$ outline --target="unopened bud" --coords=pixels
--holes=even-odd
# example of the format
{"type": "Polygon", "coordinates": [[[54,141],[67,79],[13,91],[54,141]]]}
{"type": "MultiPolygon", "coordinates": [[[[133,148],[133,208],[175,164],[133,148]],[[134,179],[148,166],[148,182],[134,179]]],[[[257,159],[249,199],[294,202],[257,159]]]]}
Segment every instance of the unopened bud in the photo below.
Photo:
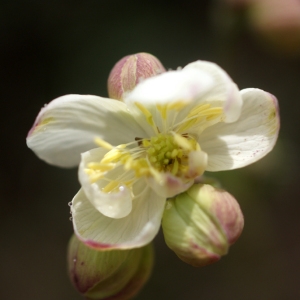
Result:
{"type": "Polygon", "coordinates": [[[165,72],[165,69],[159,60],[154,56],[150,54],[146,53],[138,53],[136,54],[127,56],[118,61],[111,71],[108,80],[108,91],[109,97],[113,99],[122,100],[124,95],[129,92],[140,82],[144,79],[157,75],[161,73],[165,72]]]}
{"type": "Polygon", "coordinates": [[[189,190],[173,198],[168,200],[162,221],[162,227],[166,243],[176,254],[183,261],[196,267],[204,266],[217,261],[228,252],[229,246],[233,244],[241,234],[244,224],[244,218],[238,203],[232,195],[225,191],[206,184],[194,184],[189,190]]]}
{"type": "Polygon", "coordinates": [[[139,292],[149,277],[153,266],[153,249],[151,244],[140,248],[125,250],[98,251],[90,248],[80,241],[74,234],[69,242],[68,253],[68,266],[70,278],[74,286],[86,299],[91,300],[105,299],[124,300],[129,299],[139,292]]]}

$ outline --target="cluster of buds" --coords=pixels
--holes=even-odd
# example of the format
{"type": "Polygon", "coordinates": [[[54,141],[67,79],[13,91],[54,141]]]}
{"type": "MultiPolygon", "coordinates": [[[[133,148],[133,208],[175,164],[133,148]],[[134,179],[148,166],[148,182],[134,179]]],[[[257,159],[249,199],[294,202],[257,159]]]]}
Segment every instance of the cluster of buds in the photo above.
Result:
{"type": "MultiPolygon", "coordinates": [[[[195,183],[189,190],[176,196],[172,199],[168,199],[162,220],[163,233],[167,244],[183,261],[196,267],[205,266],[218,260],[228,252],[228,247],[235,242],[241,233],[244,225],[243,216],[239,206],[234,197],[225,191],[208,184],[195,183]]],[[[83,243],[74,235],[70,241],[68,251],[68,264],[70,278],[74,286],[85,298],[90,300],[105,299],[123,300],[132,298],[144,285],[150,275],[153,264],[153,250],[151,244],[143,247],[127,250],[98,250],[90,248],[83,243]]],[[[156,57],[146,53],[141,53],[124,57],[113,67],[108,80],[108,90],[110,98],[122,100],[124,94],[130,91],[143,79],[165,72],[164,67],[156,57]]]]}

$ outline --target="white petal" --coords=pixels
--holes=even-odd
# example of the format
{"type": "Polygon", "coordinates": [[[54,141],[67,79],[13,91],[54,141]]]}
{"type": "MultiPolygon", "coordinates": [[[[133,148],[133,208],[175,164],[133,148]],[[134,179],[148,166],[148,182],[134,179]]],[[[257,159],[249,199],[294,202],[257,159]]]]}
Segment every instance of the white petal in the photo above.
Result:
{"type": "Polygon", "coordinates": [[[71,208],[73,220],[74,230],[79,239],[89,246],[99,249],[129,249],[143,246],[149,243],[156,235],[160,227],[161,219],[165,204],[165,198],[159,197],[148,187],[141,197],[134,200],[132,212],[128,216],[121,219],[115,219],[104,216],[93,207],[82,190],[74,197],[71,208]]]}
{"type": "Polygon", "coordinates": [[[51,102],[41,110],[34,124],[27,137],[27,144],[37,155],[40,158],[51,164],[66,167],[71,167],[77,165],[80,160],[80,153],[84,152],[97,146],[94,141],[95,137],[99,137],[112,144],[116,145],[134,140],[135,137],[139,137],[146,134],[138,128],[140,127],[129,113],[125,104],[120,101],[87,95],[68,95],[56,99],[51,102]]]}
{"type": "Polygon", "coordinates": [[[237,122],[229,124],[220,123],[206,129],[200,137],[199,142],[201,149],[208,154],[208,171],[219,171],[240,168],[255,162],[260,159],[273,149],[276,142],[280,126],[279,121],[279,112],[277,100],[273,95],[258,89],[246,89],[241,91],[243,101],[242,114],[237,122]]]}
{"type": "Polygon", "coordinates": [[[193,151],[189,153],[189,169],[187,175],[188,176],[191,178],[195,178],[200,176],[203,174],[207,167],[207,163],[208,159],[207,153],[206,153],[202,151],[193,151]]]}
{"type": "MultiPolygon", "coordinates": [[[[122,218],[126,216],[131,212],[132,206],[132,198],[131,191],[124,185],[120,185],[118,188],[118,192],[105,193],[101,191],[104,186],[108,184],[108,182],[104,180],[99,180],[92,184],[90,178],[85,170],[88,168],[87,165],[92,162],[100,162],[103,157],[108,151],[108,150],[101,148],[97,148],[86,152],[81,155],[82,158],[79,167],[79,180],[86,195],[89,200],[94,207],[100,212],[104,215],[111,218],[122,218]]],[[[122,168],[120,171],[124,172],[122,168]]],[[[115,175],[117,178],[118,174],[115,175]]]]}
{"type": "Polygon", "coordinates": [[[239,90],[236,84],[232,80],[226,72],[216,64],[211,62],[200,60],[189,64],[183,69],[186,70],[195,69],[204,71],[208,73],[213,78],[215,83],[212,91],[206,96],[208,97],[207,101],[209,102],[214,100],[218,100],[223,102],[223,106],[225,115],[226,116],[224,122],[229,123],[236,121],[239,117],[241,112],[242,100],[239,94],[239,90]]]}
{"type": "Polygon", "coordinates": [[[193,179],[184,181],[180,178],[176,177],[169,173],[161,173],[160,175],[160,179],[158,182],[157,178],[151,177],[147,177],[146,179],[149,186],[160,196],[166,198],[172,197],[187,190],[194,182],[194,180],[193,179]]]}
{"type": "Polygon", "coordinates": [[[224,111],[223,119],[227,122],[233,122],[239,117],[241,109],[242,101],[237,87],[230,78],[227,73],[215,64],[201,61],[187,65],[184,69],[176,71],[170,71],[148,79],[137,85],[133,91],[126,96],[124,100],[135,115],[144,128],[147,126],[145,115],[141,114],[135,106],[135,103],[141,103],[151,114],[155,124],[154,129],[158,126],[160,133],[183,120],[194,107],[201,104],[209,104],[213,107],[222,107],[224,111]],[[168,117],[165,122],[162,115],[157,106],[160,105],[177,104],[179,105],[173,105],[173,108],[168,108],[168,117]]]}
{"type": "Polygon", "coordinates": [[[177,70],[179,71],[170,71],[145,80],[136,86],[134,90],[126,96],[125,103],[140,102],[146,106],[154,104],[167,104],[174,101],[180,100],[188,102],[209,90],[214,84],[213,80],[209,74],[201,70],[195,70],[193,69],[189,71],[177,70]]]}
{"type": "Polygon", "coordinates": [[[212,87],[213,81],[211,77],[204,72],[197,70],[191,70],[190,72],[176,71],[170,71],[145,80],[136,86],[134,90],[125,97],[124,101],[135,116],[136,120],[147,130],[149,137],[156,133],[157,127],[160,132],[164,132],[167,128],[171,127],[173,122],[177,123],[176,119],[180,120],[187,114],[196,97],[202,95],[212,87]],[[166,121],[158,110],[157,105],[164,105],[177,102],[181,102],[185,109],[179,112],[168,110],[168,117],[166,121]],[[152,126],[147,119],[147,115],[142,113],[135,103],[139,103],[151,114],[151,118],[155,122],[152,126]]]}

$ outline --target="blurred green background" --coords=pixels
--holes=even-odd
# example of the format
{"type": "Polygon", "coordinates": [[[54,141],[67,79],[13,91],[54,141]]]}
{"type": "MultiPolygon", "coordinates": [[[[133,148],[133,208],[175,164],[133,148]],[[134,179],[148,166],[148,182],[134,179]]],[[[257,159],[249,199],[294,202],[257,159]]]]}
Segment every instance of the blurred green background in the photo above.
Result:
{"type": "Polygon", "coordinates": [[[71,93],[107,96],[106,83],[109,72],[115,63],[124,56],[138,52],[148,52],[158,57],[167,69],[173,69],[199,59],[214,61],[227,71],[240,88],[257,87],[273,93],[279,99],[282,125],[279,140],[273,152],[258,163],[240,170],[209,175],[218,178],[226,189],[234,195],[239,202],[245,215],[245,229],[240,239],[230,250],[229,254],[216,264],[200,269],[196,269],[182,262],[166,247],[161,234],[155,239],[156,263],[152,277],[136,299],[204,299],[208,300],[219,299],[300,299],[299,277],[300,269],[300,217],[300,188],[298,172],[299,165],[300,125],[300,48],[298,42],[300,29],[276,31],[254,26],[255,17],[250,18],[248,6],[232,3],[241,1],[210,1],[206,0],[168,1],[75,0],[29,1],[1,1],[0,19],[1,51],[0,59],[1,89],[1,149],[0,192],[1,202],[0,233],[1,239],[0,258],[1,262],[0,299],[19,300],[82,299],[71,286],[66,271],[66,247],[72,232],[68,204],[79,188],[76,169],[64,170],[50,166],[40,160],[26,147],[25,137],[41,107],[56,97],[71,93]]]}

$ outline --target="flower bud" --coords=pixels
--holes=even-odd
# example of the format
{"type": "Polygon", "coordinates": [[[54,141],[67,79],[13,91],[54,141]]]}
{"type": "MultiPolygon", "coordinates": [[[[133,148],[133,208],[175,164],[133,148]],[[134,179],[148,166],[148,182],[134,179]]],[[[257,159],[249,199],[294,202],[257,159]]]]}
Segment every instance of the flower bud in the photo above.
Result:
{"type": "Polygon", "coordinates": [[[121,300],[131,299],[143,287],[150,275],[153,264],[153,249],[151,244],[143,247],[127,250],[121,250],[99,251],[88,247],[83,243],[74,235],[73,235],[69,242],[68,251],[68,267],[70,279],[77,290],[88,300],[108,299],[121,300]]]}
{"type": "Polygon", "coordinates": [[[183,193],[178,195],[167,202],[162,221],[162,227],[166,243],[176,254],[181,259],[192,266],[199,267],[207,265],[217,261],[228,252],[229,246],[233,244],[241,234],[244,224],[244,218],[238,203],[232,195],[225,191],[206,184],[194,184],[190,189],[183,193]]]}
{"type": "Polygon", "coordinates": [[[122,100],[125,93],[129,92],[142,80],[159,74],[165,72],[165,69],[159,60],[154,56],[150,54],[146,53],[137,53],[139,54],[130,55],[125,57],[118,61],[111,71],[108,80],[108,91],[109,97],[113,99],[122,100]]]}

